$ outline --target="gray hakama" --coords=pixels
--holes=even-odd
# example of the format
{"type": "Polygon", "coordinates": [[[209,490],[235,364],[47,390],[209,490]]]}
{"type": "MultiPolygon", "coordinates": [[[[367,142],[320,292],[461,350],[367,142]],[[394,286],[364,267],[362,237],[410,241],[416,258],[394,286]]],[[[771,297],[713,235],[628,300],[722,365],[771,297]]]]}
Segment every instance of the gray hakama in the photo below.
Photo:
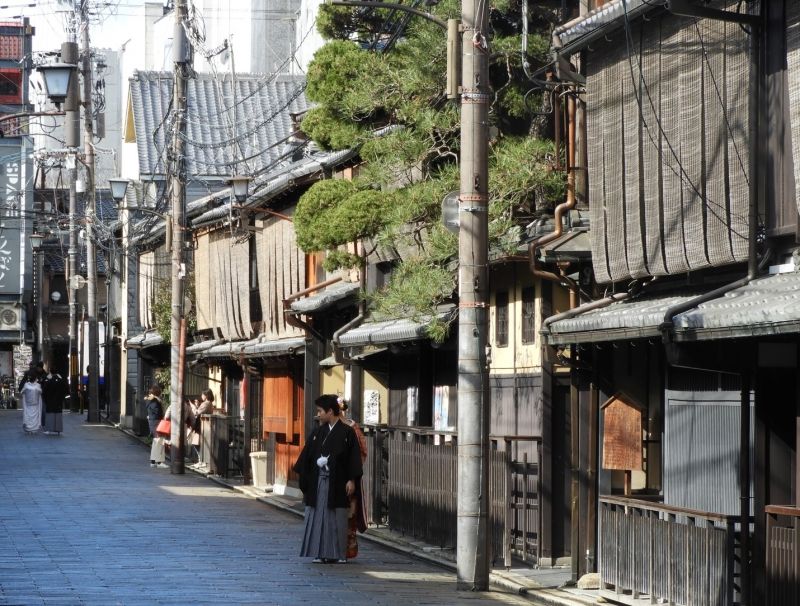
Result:
{"type": "Polygon", "coordinates": [[[348,508],[331,509],[327,508],[330,476],[329,471],[320,468],[317,489],[316,507],[305,506],[305,522],[304,533],[300,556],[324,559],[338,560],[346,558],[348,522],[348,508]]]}

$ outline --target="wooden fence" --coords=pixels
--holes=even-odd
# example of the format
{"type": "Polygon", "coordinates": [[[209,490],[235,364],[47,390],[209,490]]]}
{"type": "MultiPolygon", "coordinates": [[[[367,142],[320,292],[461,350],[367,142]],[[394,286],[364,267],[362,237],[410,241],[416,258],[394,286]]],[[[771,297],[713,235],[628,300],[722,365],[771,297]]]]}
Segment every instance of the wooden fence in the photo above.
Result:
{"type": "MultiPolygon", "coordinates": [[[[368,455],[364,468],[363,485],[367,520],[371,524],[387,524],[393,530],[445,549],[455,548],[457,528],[457,439],[455,433],[413,428],[391,428],[365,427],[364,431],[367,439],[368,455]]],[[[522,461],[511,461],[511,443],[515,440],[532,440],[540,453],[540,438],[493,438],[490,454],[489,521],[493,560],[510,567],[512,555],[535,564],[540,557],[541,519],[539,511],[540,480],[538,460],[530,463],[525,455],[522,461]]]]}
{"type": "Polygon", "coordinates": [[[600,595],[625,604],[666,603],[678,606],[728,606],[734,604],[735,579],[734,574],[736,523],[738,518],[625,498],[603,497],[600,501],[600,595]]]}
{"type": "Polygon", "coordinates": [[[795,606],[800,603],[800,508],[795,507],[770,505],[765,508],[767,519],[767,544],[766,565],[767,603],[771,606],[795,606]]]}

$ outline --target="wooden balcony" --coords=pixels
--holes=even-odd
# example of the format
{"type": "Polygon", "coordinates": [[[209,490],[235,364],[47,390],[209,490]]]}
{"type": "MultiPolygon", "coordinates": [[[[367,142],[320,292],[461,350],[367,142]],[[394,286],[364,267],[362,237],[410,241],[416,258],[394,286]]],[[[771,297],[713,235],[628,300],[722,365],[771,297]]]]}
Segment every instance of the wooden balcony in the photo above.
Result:
{"type": "Polygon", "coordinates": [[[767,603],[771,606],[796,606],[800,601],[800,507],[770,505],[765,508],[767,519],[767,543],[766,566],[767,603]]]}
{"type": "Polygon", "coordinates": [[[735,603],[736,595],[735,577],[737,517],[716,514],[619,497],[602,497],[600,501],[600,594],[616,602],[633,605],[664,603],[679,606],[727,606],[735,603]]]}

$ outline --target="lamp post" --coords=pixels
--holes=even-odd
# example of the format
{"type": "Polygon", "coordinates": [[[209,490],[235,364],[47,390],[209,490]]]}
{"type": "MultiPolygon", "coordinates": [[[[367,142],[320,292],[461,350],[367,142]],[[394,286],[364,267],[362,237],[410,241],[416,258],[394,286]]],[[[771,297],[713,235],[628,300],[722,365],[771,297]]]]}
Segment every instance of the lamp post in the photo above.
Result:
{"type": "Polygon", "coordinates": [[[61,44],[61,62],[42,65],[37,68],[43,77],[48,96],[53,103],[59,108],[64,105],[65,144],[73,153],[68,157],[69,185],[69,227],[68,272],[70,277],[69,294],[69,363],[70,406],[72,410],[78,410],[78,328],[77,324],[78,294],[78,250],[77,199],[76,187],[77,173],[76,157],[79,140],[78,124],[80,120],[78,83],[76,75],[78,56],[78,48],[75,40],[61,44]]]}

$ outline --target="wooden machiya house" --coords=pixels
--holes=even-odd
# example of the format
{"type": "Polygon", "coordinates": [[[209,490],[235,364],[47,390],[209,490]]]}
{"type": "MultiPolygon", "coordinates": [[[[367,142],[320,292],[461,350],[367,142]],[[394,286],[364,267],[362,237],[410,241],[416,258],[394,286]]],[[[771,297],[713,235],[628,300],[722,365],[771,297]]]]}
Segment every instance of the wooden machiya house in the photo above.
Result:
{"type": "Polygon", "coordinates": [[[271,486],[276,493],[297,493],[296,478],[291,470],[313,421],[309,414],[318,383],[314,380],[308,393],[306,349],[309,331],[285,312],[292,295],[310,290],[322,279],[316,258],[302,252],[296,243],[292,217],[299,196],[314,180],[332,176],[336,167],[353,156],[352,152],[321,152],[297,142],[297,156],[253,181],[250,198],[240,203],[229,201],[196,217],[191,223],[198,242],[194,254],[197,309],[197,341],[186,349],[191,360],[209,368],[210,376],[218,380],[229,427],[242,427],[231,434],[236,451],[227,462],[214,461],[212,472],[252,474],[257,486],[271,486]],[[265,467],[250,471],[250,453],[263,453],[265,467]]]}
{"type": "Polygon", "coordinates": [[[570,399],[579,419],[574,476],[580,520],[578,553],[590,556],[572,564],[580,572],[599,570],[602,596],[621,603],[724,604],[797,604],[800,596],[800,489],[798,457],[800,426],[800,381],[798,371],[800,320],[800,215],[800,5],[795,2],[668,2],[669,8],[634,0],[613,2],[555,30],[554,45],[561,58],[561,78],[572,78],[584,91],[592,259],[598,300],[546,319],[541,331],[557,356],[571,365],[570,399]]]}

